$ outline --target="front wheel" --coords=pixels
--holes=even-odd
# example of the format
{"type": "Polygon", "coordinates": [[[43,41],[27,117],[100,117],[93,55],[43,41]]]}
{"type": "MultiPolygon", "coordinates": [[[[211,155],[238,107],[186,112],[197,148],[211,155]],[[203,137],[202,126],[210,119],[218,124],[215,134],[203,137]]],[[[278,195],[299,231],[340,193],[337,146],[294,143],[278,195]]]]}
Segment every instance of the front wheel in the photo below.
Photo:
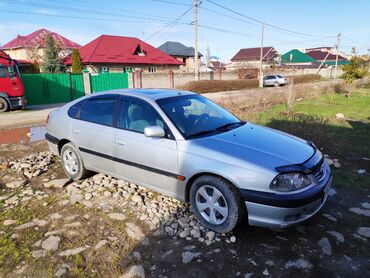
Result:
{"type": "Polygon", "coordinates": [[[9,110],[9,105],[6,99],[5,99],[1,97],[0,98],[0,113],[3,112],[5,112],[9,110]]]}
{"type": "Polygon", "coordinates": [[[198,178],[192,184],[190,191],[190,201],[192,210],[202,225],[211,230],[221,233],[226,233],[231,231],[240,223],[244,216],[246,210],[241,197],[236,187],[227,181],[219,177],[215,176],[206,175],[198,178]]]}
{"type": "Polygon", "coordinates": [[[274,85],[275,87],[279,87],[280,86],[279,82],[275,82],[274,85]]]}
{"type": "Polygon", "coordinates": [[[67,176],[71,179],[75,180],[79,180],[88,177],[91,173],[90,171],[85,168],[84,164],[80,155],[76,147],[71,143],[67,143],[62,147],[61,154],[61,163],[64,171],[67,176]]]}

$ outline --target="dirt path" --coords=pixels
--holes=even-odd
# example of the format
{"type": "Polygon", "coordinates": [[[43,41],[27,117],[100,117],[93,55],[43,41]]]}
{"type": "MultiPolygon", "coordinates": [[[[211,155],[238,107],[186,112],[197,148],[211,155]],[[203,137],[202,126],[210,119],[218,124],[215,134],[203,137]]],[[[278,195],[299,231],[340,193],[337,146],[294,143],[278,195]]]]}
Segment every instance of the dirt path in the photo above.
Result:
{"type": "Polygon", "coordinates": [[[78,183],[65,180],[58,160],[49,155],[44,141],[34,144],[0,145],[0,200],[0,277],[134,277],[234,277],[370,277],[370,192],[368,187],[348,188],[334,188],[331,192],[328,202],[320,212],[308,222],[292,228],[275,230],[251,227],[245,223],[232,234],[214,234],[204,229],[193,217],[185,205],[127,182],[119,181],[104,175],[97,175],[78,183]]]}

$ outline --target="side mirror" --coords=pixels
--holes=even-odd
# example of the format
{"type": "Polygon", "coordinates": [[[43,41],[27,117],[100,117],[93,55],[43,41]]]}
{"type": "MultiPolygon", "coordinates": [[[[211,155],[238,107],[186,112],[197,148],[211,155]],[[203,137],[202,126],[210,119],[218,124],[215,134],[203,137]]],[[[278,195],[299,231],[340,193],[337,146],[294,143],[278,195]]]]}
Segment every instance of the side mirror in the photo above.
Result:
{"type": "Polygon", "coordinates": [[[165,132],[163,128],[159,126],[149,126],[144,129],[144,133],[146,137],[159,138],[161,138],[165,136],[165,132]]]}

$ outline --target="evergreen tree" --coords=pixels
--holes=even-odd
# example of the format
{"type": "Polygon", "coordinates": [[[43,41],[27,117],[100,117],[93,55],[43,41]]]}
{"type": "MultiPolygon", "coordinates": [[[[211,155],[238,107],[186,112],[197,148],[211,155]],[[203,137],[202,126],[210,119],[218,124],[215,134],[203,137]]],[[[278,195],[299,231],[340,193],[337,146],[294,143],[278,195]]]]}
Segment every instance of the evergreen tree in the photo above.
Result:
{"type": "Polygon", "coordinates": [[[83,66],[80,54],[78,49],[73,49],[72,56],[72,73],[81,73],[83,69],[83,66]]]}
{"type": "Polygon", "coordinates": [[[44,64],[43,62],[42,68],[43,72],[50,73],[63,73],[67,70],[65,66],[62,62],[59,56],[59,52],[60,50],[52,36],[53,35],[48,35],[46,38],[46,49],[44,55],[44,64]]]}

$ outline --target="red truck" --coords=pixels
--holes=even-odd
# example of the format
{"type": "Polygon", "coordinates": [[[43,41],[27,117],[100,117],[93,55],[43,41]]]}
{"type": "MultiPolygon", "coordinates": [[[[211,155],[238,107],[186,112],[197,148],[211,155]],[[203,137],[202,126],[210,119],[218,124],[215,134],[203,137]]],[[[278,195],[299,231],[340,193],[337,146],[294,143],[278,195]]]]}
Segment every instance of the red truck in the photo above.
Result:
{"type": "Polygon", "coordinates": [[[24,108],[25,104],[24,88],[16,61],[12,59],[4,52],[0,50],[0,113],[5,112],[11,109],[24,108]]]}

